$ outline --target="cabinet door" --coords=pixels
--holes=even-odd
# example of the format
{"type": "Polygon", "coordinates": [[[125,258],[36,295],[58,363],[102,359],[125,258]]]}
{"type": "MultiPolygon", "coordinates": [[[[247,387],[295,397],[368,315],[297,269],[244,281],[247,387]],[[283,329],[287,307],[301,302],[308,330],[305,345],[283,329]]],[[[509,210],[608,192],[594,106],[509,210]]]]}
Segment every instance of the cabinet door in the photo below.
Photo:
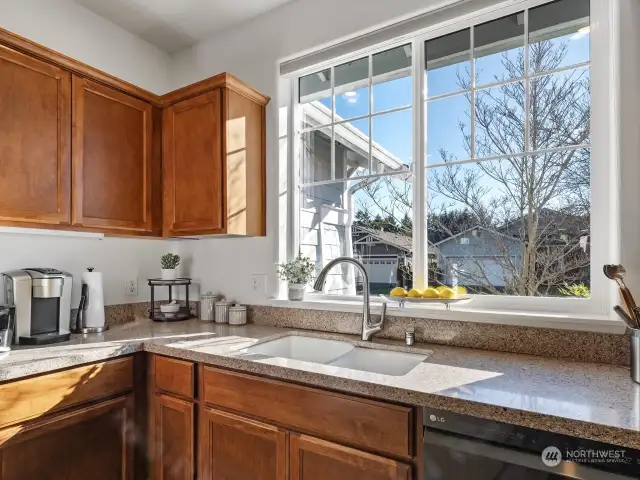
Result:
{"type": "Polygon", "coordinates": [[[152,196],[153,114],[151,105],[110,88],[80,77],[73,76],[73,224],[102,230],[133,234],[152,231],[152,196]]]}
{"type": "Polygon", "coordinates": [[[287,480],[287,432],[276,427],[232,414],[211,409],[204,409],[200,420],[199,437],[200,478],[212,480],[287,480]]]}
{"type": "Polygon", "coordinates": [[[68,224],[70,220],[70,199],[71,75],[59,68],[5,48],[0,48],[0,193],[0,223],[5,225],[22,224],[68,224]]]}
{"type": "Polygon", "coordinates": [[[412,474],[410,466],[400,462],[339,445],[304,435],[291,433],[290,438],[290,480],[410,480],[412,474]]]}
{"type": "Polygon", "coordinates": [[[155,480],[193,480],[194,476],[194,407],[193,403],[159,394],[156,394],[154,409],[155,423],[154,427],[155,463],[155,480]]]}
{"type": "Polygon", "coordinates": [[[221,91],[215,90],[181,102],[165,109],[163,119],[163,165],[164,195],[163,210],[165,235],[212,234],[225,232],[225,212],[222,146],[221,139],[222,132],[221,91]]]}
{"type": "Polygon", "coordinates": [[[127,429],[133,421],[133,397],[128,396],[110,400],[46,419],[5,428],[0,431],[0,462],[1,466],[0,479],[82,480],[119,480],[131,478],[132,466],[132,445],[128,440],[127,429]]]}

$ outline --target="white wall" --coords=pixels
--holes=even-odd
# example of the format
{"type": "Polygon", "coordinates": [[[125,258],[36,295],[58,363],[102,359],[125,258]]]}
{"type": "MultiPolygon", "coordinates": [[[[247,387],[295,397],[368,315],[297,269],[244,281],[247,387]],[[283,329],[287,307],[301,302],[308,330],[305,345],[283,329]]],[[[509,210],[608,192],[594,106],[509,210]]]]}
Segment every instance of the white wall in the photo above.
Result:
{"type": "Polygon", "coordinates": [[[76,307],[80,298],[81,274],[90,266],[103,273],[105,301],[106,305],[147,301],[149,297],[149,288],[145,279],[160,276],[160,255],[175,249],[175,243],[161,240],[146,240],[130,238],[106,238],[102,239],[54,236],[12,234],[1,233],[0,238],[0,272],[29,267],[51,267],[70,272],[74,278],[72,306],[76,307]],[[125,292],[125,280],[138,279],[138,296],[127,296],[125,292]]]}
{"type": "Polygon", "coordinates": [[[397,0],[393,1],[345,0],[297,0],[272,11],[223,35],[212,37],[191,48],[173,55],[171,73],[172,88],[177,88],[225,71],[234,74],[258,90],[272,98],[267,114],[267,237],[252,239],[209,239],[183,243],[181,247],[183,256],[191,257],[191,275],[202,284],[203,289],[222,293],[241,302],[259,303],[275,293],[278,284],[274,268],[278,257],[278,205],[279,201],[278,142],[278,107],[286,102],[282,94],[286,89],[279,88],[279,64],[283,59],[363,33],[451,2],[447,0],[397,0]],[[252,292],[251,273],[268,274],[266,294],[252,292]]]}
{"type": "Polygon", "coordinates": [[[12,32],[155,93],[161,94],[168,92],[169,55],[118,26],[69,0],[0,0],[0,27],[12,32]]]}
{"type": "MultiPolygon", "coordinates": [[[[12,32],[156,93],[165,93],[168,89],[169,56],[150,44],[69,0],[0,0],[0,26],[12,32]]],[[[103,240],[35,235],[0,234],[0,272],[12,269],[30,267],[52,267],[71,272],[74,276],[73,307],[79,302],[80,276],[86,267],[94,267],[104,274],[106,304],[129,303],[148,300],[149,290],[145,280],[148,276],[159,276],[159,259],[161,255],[176,248],[174,243],[155,240],[121,239],[108,238],[103,240]],[[125,296],[125,280],[138,278],[138,297],[125,296]]]]}

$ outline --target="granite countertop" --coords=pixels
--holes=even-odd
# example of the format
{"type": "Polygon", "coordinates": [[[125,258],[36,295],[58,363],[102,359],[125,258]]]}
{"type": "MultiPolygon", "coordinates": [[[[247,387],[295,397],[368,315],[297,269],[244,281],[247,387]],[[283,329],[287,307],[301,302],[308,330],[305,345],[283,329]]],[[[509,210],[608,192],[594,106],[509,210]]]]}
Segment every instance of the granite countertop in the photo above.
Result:
{"type": "Polygon", "coordinates": [[[574,362],[533,356],[424,344],[409,348],[395,340],[375,340],[373,344],[361,342],[354,336],[254,325],[236,327],[203,323],[196,320],[169,324],[156,323],[140,318],[134,322],[113,328],[101,335],[74,335],[71,341],[49,347],[31,348],[18,347],[0,358],[0,380],[4,381],[142,351],[146,351],[330,389],[419,406],[429,407],[640,449],[640,385],[633,383],[626,368],[603,364],[574,362]],[[404,376],[391,376],[275,357],[248,355],[245,349],[253,344],[292,334],[346,340],[360,346],[409,351],[425,354],[428,358],[404,376]]]}

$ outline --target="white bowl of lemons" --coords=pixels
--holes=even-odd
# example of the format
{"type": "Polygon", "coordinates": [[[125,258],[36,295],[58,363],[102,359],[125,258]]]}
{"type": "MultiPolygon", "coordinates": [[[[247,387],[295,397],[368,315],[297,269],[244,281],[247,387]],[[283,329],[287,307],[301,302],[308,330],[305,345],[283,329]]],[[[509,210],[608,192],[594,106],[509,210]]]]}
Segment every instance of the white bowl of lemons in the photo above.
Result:
{"type": "Polygon", "coordinates": [[[384,297],[390,300],[405,302],[428,303],[428,302],[441,303],[451,303],[470,299],[466,288],[462,286],[450,287],[442,285],[437,287],[432,287],[422,290],[413,288],[408,291],[401,287],[397,287],[391,290],[390,294],[384,297]]]}

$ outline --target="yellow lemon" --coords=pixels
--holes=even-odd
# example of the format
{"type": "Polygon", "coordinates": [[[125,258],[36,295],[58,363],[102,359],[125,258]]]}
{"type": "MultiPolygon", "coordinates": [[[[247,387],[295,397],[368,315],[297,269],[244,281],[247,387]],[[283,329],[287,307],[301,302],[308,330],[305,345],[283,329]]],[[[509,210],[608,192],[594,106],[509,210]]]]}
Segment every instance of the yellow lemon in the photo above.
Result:
{"type": "Polygon", "coordinates": [[[444,285],[440,285],[436,287],[435,286],[435,290],[439,292],[446,288],[448,288],[448,287],[444,285]]]}
{"type": "Polygon", "coordinates": [[[411,298],[420,298],[422,297],[422,293],[420,290],[416,289],[412,289],[408,292],[407,296],[411,298]]]}
{"type": "Polygon", "coordinates": [[[457,293],[457,294],[463,296],[463,295],[467,295],[468,291],[467,291],[466,287],[462,286],[457,286],[452,289],[457,293]]]}
{"type": "Polygon", "coordinates": [[[395,287],[397,288],[393,288],[390,293],[391,296],[401,297],[405,297],[407,296],[407,292],[404,288],[400,287],[395,287]]]}
{"type": "Polygon", "coordinates": [[[431,287],[430,287],[423,291],[423,298],[438,298],[439,296],[438,292],[435,288],[431,287]]]}
{"type": "Polygon", "coordinates": [[[452,299],[457,297],[457,293],[452,289],[448,287],[444,287],[446,288],[442,288],[439,292],[439,297],[441,298],[448,299],[452,299]]]}

